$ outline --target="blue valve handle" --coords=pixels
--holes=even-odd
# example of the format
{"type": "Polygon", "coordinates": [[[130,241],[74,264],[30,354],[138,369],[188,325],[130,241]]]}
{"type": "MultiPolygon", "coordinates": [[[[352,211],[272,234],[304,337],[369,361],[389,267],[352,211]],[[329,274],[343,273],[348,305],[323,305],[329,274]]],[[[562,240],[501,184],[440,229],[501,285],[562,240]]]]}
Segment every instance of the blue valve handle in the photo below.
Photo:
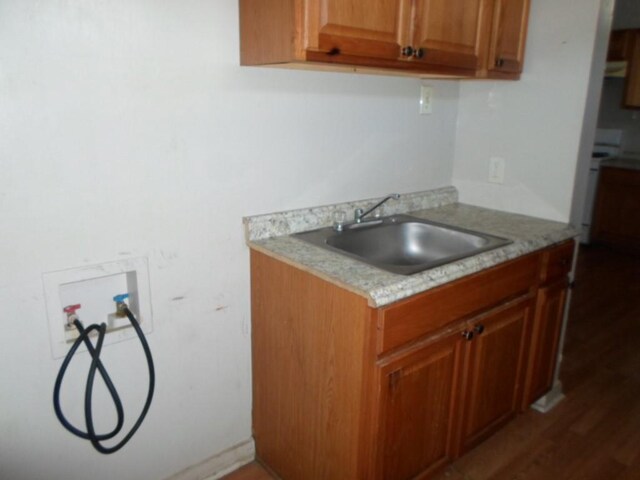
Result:
{"type": "Polygon", "coordinates": [[[129,298],[129,293],[124,293],[126,294],[120,294],[113,297],[113,301],[117,303],[123,303],[124,301],[125,300],[129,298]]]}

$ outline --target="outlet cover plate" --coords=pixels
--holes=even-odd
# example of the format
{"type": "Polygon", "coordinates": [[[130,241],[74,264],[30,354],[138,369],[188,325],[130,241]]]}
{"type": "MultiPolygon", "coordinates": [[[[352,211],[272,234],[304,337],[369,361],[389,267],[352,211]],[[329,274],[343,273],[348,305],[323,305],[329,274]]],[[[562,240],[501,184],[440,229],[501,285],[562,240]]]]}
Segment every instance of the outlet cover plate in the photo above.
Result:
{"type": "Polygon", "coordinates": [[[489,164],[489,170],[488,181],[492,183],[500,184],[504,184],[505,172],[505,160],[500,157],[491,157],[489,164]]]}
{"type": "Polygon", "coordinates": [[[433,110],[432,107],[434,91],[433,87],[426,85],[421,85],[420,94],[420,108],[419,110],[421,115],[431,114],[433,110]]]}

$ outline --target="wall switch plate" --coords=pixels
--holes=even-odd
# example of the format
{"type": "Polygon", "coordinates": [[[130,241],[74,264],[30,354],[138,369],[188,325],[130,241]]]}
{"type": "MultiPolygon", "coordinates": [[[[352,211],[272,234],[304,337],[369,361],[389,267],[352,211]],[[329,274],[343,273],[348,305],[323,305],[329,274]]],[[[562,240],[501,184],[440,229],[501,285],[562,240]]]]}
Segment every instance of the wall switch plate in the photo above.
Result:
{"type": "Polygon", "coordinates": [[[420,106],[419,110],[421,115],[430,114],[432,113],[432,105],[434,92],[433,87],[425,85],[421,85],[420,94],[420,106]]]}
{"type": "MultiPolygon", "coordinates": [[[[152,321],[148,264],[146,256],[52,272],[43,273],[43,280],[52,354],[55,359],[65,356],[78,334],[76,327],[67,325],[67,317],[63,310],[67,305],[82,304],[76,314],[84,326],[103,323],[107,324],[107,332],[104,342],[104,346],[125,340],[137,338],[137,334],[126,319],[115,317],[116,306],[113,296],[129,292],[129,298],[126,302],[146,335],[152,331],[152,321]]],[[[83,344],[78,350],[86,350],[83,344]]]]}
{"type": "Polygon", "coordinates": [[[505,160],[500,157],[491,157],[489,164],[489,172],[488,181],[492,183],[503,184],[505,176],[505,160]]]}

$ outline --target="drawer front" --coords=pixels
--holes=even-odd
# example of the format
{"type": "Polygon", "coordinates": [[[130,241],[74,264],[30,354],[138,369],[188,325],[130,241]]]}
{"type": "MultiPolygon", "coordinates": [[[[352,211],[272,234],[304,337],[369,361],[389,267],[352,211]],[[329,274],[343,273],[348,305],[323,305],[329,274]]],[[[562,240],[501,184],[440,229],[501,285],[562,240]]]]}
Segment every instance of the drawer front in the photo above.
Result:
{"type": "Polygon", "coordinates": [[[543,253],[543,258],[541,275],[540,279],[542,283],[546,283],[555,281],[568,274],[571,269],[574,250],[574,241],[570,240],[559,245],[551,248],[543,253]]]}
{"type": "Polygon", "coordinates": [[[536,285],[541,257],[538,252],[526,256],[444,285],[434,289],[381,309],[378,314],[378,332],[377,353],[381,354],[421,337],[444,326],[449,323],[480,312],[500,303],[508,298],[526,293],[536,285]]]}

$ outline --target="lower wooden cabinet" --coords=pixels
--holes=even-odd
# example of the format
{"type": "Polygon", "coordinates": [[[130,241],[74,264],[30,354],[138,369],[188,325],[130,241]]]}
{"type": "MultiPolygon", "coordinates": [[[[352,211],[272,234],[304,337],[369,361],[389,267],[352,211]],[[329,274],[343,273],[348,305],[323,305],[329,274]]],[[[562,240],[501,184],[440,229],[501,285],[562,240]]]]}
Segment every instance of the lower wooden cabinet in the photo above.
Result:
{"type": "Polygon", "coordinates": [[[511,261],[380,309],[369,307],[363,297],[253,249],[251,253],[252,285],[253,427],[257,458],[284,480],[386,480],[425,479],[489,436],[549,389],[553,380],[573,246],[573,240],[511,261]]]}
{"type": "Polygon", "coordinates": [[[595,204],[593,228],[593,241],[633,252],[640,252],[640,222],[636,219],[640,218],[640,170],[609,167],[603,167],[600,171],[598,190],[595,204]]]}
{"type": "Polygon", "coordinates": [[[494,432],[516,415],[520,408],[524,368],[527,350],[527,337],[531,305],[530,297],[526,296],[504,308],[499,308],[470,322],[464,321],[432,343],[381,368],[380,402],[381,408],[381,441],[383,454],[379,456],[379,467],[384,479],[409,479],[438,470],[494,432]]]}
{"type": "Polygon", "coordinates": [[[504,309],[500,309],[474,321],[474,326],[468,331],[475,333],[474,338],[467,342],[466,362],[467,382],[461,393],[464,398],[461,413],[462,423],[458,454],[464,453],[493,433],[516,415],[520,410],[523,387],[525,361],[528,350],[529,324],[531,309],[531,301],[529,296],[504,309]]]}
{"type": "Polygon", "coordinates": [[[533,321],[531,349],[529,357],[529,371],[527,377],[527,382],[523,405],[525,408],[549,391],[553,387],[553,383],[562,325],[567,294],[568,284],[566,277],[562,278],[551,285],[539,288],[536,306],[536,313],[533,321]]]}
{"type": "Polygon", "coordinates": [[[455,430],[459,408],[457,392],[461,374],[461,364],[464,339],[461,335],[464,325],[445,336],[405,357],[381,367],[380,379],[381,430],[380,435],[381,453],[378,457],[378,469],[385,479],[406,479],[438,469],[453,460],[455,452],[455,430]]]}

